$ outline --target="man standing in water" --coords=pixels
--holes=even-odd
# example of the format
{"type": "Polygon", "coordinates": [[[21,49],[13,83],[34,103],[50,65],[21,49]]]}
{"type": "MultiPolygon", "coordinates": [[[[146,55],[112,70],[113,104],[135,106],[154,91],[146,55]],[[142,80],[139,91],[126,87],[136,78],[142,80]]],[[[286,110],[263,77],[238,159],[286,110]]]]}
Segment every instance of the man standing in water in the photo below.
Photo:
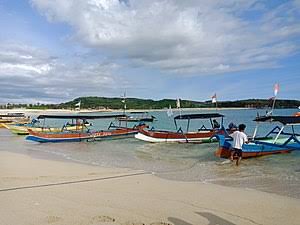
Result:
{"type": "Polygon", "coordinates": [[[229,135],[233,138],[232,151],[231,149],[231,154],[230,158],[232,162],[235,154],[236,156],[237,154],[238,159],[237,157],[236,165],[238,166],[242,157],[242,147],[244,143],[248,143],[248,139],[246,134],[244,133],[246,126],[245,124],[240,124],[239,126],[239,130],[234,132],[231,134],[229,135]]]}

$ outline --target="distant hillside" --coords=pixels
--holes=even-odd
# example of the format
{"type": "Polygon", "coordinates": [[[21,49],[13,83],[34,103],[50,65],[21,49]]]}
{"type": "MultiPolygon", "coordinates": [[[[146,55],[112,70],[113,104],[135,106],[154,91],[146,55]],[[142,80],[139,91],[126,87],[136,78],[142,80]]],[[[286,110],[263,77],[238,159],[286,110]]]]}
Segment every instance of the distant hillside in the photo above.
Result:
{"type": "MultiPolygon", "coordinates": [[[[123,109],[124,105],[122,102],[122,98],[93,97],[80,97],[71,101],[63,103],[57,104],[12,104],[0,105],[0,108],[18,108],[41,109],[73,109],[77,107],[75,105],[80,101],[81,103],[81,109],[123,109]]],[[[176,108],[176,99],[167,99],[157,100],[147,99],[131,98],[127,98],[126,101],[127,109],[159,109],[168,108],[170,104],[172,108],[176,108]]],[[[260,99],[246,99],[248,100],[225,101],[218,101],[218,107],[227,108],[264,108],[271,107],[272,103],[272,100],[260,99]]],[[[215,104],[211,104],[211,100],[200,102],[202,101],[180,100],[181,108],[215,108],[215,104]]],[[[277,99],[276,102],[275,108],[296,108],[300,106],[300,100],[285,100],[277,99]]]]}
{"type": "MultiPolygon", "coordinates": [[[[81,102],[81,108],[90,109],[99,109],[103,108],[116,109],[121,109],[125,106],[122,102],[122,98],[91,97],[80,97],[68,102],[59,104],[58,103],[57,108],[75,108],[75,103],[81,102]]],[[[176,108],[176,99],[167,99],[157,100],[133,98],[127,98],[126,101],[127,109],[159,109],[168,108],[170,104],[172,108],[176,108]]],[[[226,108],[233,107],[242,108],[246,107],[251,108],[263,108],[270,107],[272,103],[272,100],[260,99],[246,99],[248,100],[226,101],[221,101],[217,103],[218,107],[222,107],[226,108]]],[[[216,104],[212,104],[211,101],[203,101],[205,102],[186,100],[181,100],[181,108],[214,108],[216,104]]],[[[283,100],[277,99],[275,107],[278,108],[297,108],[300,104],[300,100],[283,100]]]]}
{"type": "MultiPolygon", "coordinates": [[[[116,109],[121,109],[124,107],[124,103],[122,103],[122,98],[115,98],[95,97],[80,97],[68,102],[60,104],[59,105],[60,108],[74,108],[76,103],[81,102],[81,108],[99,109],[103,108],[116,109]]],[[[161,109],[169,107],[170,104],[172,108],[176,108],[176,100],[170,99],[165,99],[156,101],[149,99],[127,98],[126,103],[127,109],[161,109]]],[[[212,106],[211,103],[199,102],[187,100],[181,100],[180,102],[182,108],[191,108],[204,107],[208,107],[212,106]]]]}

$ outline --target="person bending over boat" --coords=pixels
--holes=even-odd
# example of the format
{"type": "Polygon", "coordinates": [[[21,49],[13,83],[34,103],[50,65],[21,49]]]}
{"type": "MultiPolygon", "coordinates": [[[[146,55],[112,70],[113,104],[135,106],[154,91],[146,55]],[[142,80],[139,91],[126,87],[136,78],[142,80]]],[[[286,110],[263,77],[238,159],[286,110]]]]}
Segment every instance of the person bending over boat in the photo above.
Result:
{"type": "Polygon", "coordinates": [[[245,131],[246,125],[244,124],[240,124],[237,131],[235,131],[231,134],[229,135],[233,138],[233,142],[231,152],[230,160],[233,161],[235,155],[237,155],[236,165],[238,166],[242,158],[242,147],[244,143],[248,143],[248,139],[247,136],[244,131],[245,131]]]}
{"type": "Polygon", "coordinates": [[[221,127],[217,120],[215,119],[211,122],[213,122],[213,129],[219,129],[221,127]]]}

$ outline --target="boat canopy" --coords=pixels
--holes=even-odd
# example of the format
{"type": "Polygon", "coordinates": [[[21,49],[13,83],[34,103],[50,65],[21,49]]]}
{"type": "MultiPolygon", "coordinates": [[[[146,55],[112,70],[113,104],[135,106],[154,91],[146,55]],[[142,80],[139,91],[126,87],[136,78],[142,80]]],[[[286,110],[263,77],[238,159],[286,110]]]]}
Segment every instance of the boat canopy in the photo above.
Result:
{"type": "Polygon", "coordinates": [[[175,117],[174,116],[174,120],[182,120],[199,119],[204,119],[217,118],[224,117],[224,115],[217,113],[206,113],[204,114],[189,114],[179,115],[175,117]]]}
{"type": "Polygon", "coordinates": [[[26,115],[23,113],[10,113],[6,114],[0,115],[0,117],[23,117],[26,115]]]}
{"type": "Polygon", "coordinates": [[[125,116],[124,114],[117,114],[113,115],[40,115],[36,118],[39,119],[44,119],[48,118],[55,119],[79,119],[83,120],[94,119],[100,119],[113,118],[125,116]]]}
{"type": "Polygon", "coordinates": [[[262,117],[257,117],[253,120],[256,122],[279,122],[283,124],[284,125],[300,125],[300,117],[292,116],[260,116],[262,117]]]}
{"type": "MultiPolygon", "coordinates": [[[[213,123],[212,118],[221,118],[221,123],[223,126],[223,119],[224,115],[217,113],[205,113],[201,114],[189,114],[179,115],[174,117],[174,121],[176,129],[178,129],[176,120],[186,120],[188,121],[186,131],[187,132],[189,131],[190,121],[190,120],[195,119],[209,119],[211,124],[212,128],[214,128],[214,124],[213,123]]],[[[204,125],[199,129],[205,128],[206,129],[204,125]]]]}
{"type": "Polygon", "coordinates": [[[146,111],[136,111],[134,112],[130,112],[130,114],[148,114],[148,112],[146,111]]]}

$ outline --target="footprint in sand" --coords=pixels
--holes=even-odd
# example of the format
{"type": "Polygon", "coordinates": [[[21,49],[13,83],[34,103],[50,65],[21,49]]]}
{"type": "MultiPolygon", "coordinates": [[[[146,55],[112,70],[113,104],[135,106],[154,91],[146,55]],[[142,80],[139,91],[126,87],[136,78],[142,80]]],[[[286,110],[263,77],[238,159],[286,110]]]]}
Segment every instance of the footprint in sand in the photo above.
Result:
{"type": "Polygon", "coordinates": [[[58,222],[62,220],[62,218],[57,216],[47,216],[46,219],[48,224],[50,224],[58,222]]]}
{"type": "Polygon", "coordinates": [[[103,216],[99,215],[101,216],[95,216],[91,219],[90,224],[94,224],[105,223],[111,223],[115,222],[115,219],[111,217],[107,216],[103,216]]]}

